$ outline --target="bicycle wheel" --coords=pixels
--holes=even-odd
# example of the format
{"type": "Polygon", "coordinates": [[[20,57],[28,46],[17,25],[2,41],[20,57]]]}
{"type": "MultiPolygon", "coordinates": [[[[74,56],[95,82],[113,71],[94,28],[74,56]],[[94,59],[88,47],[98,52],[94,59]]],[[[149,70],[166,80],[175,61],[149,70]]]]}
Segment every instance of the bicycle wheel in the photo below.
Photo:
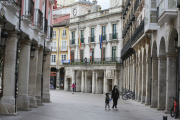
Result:
{"type": "Polygon", "coordinates": [[[123,100],[127,100],[128,98],[126,94],[123,94],[122,97],[123,100]]]}
{"type": "Polygon", "coordinates": [[[176,119],[178,115],[177,107],[176,105],[175,112],[175,119],[176,119]]]}
{"type": "Polygon", "coordinates": [[[175,115],[174,108],[174,104],[171,110],[171,117],[174,117],[175,115]]]}

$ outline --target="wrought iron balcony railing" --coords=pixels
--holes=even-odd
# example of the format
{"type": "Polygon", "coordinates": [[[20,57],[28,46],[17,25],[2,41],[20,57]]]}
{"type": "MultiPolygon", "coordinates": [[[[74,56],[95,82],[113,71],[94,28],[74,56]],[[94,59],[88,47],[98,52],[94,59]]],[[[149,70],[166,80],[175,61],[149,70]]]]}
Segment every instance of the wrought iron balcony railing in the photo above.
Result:
{"type": "Polygon", "coordinates": [[[134,6],[134,13],[136,11],[139,5],[139,0],[136,0],[134,6]]]}
{"type": "Polygon", "coordinates": [[[75,45],[75,39],[71,39],[70,41],[70,45],[75,45]]]}
{"type": "Polygon", "coordinates": [[[8,1],[14,2],[17,6],[22,7],[20,5],[20,1],[22,0],[10,0],[8,1]]]}
{"type": "Polygon", "coordinates": [[[135,16],[133,12],[133,10],[131,10],[131,15],[130,19],[131,21],[135,21],[135,16]]]}
{"type": "Polygon", "coordinates": [[[109,38],[110,40],[114,40],[118,39],[118,33],[111,33],[113,34],[109,34],[109,38]]]}
{"type": "Polygon", "coordinates": [[[40,29],[41,31],[43,28],[43,13],[39,10],[41,9],[35,9],[35,20],[34,25],[40,29]]]}
{"type": "Polygon", "coordinates": [[[131,44],[133,44],[144,32],[144,19],[137,28],[133,34],[131,38],[131,44]]]}
{"type": "Polygon", "coordinates": [[[95,42],[95,36],[92,36],[88,38],[88,42],[90,43],[91,42],[95,42]]]}
{"type": "Polygon", "coordinates": [[[131,48],[131,43],[130,38],[126,43],[121,51],[121,56],[122,56],[127,52],[125,51],[129,51],[127,50],[131,48]]]}
{"type": "MultiPolygon", "coordinates": [[[[106,34],[105,34],[103,35],[102,36],[102,41],[106,41],[107,39],[106,38],[106,34]]],[[[99,35],[99,41],[101,41],[101,35],[99,35]]]]}
{"type": "MultiPolygon", "coordinates": [[[[81,43],[84,43],[84,37],[81,37],[80,39],[81,43]]],[[[78,44],[79,42],[79,37],[78,39],[78,44]]]]}
{"type": "Polygon", "coordinates": [[[96,65],[100,64],[99,65],[103,64],[107,65],[108,64],[116,64],[114,65],[118,64],[122,64],[122,61],[120,57],[107,57],[103,58],[94,58],[90,59],[89,57],[86,61],[84,58],[80,59],[75,59],[67,60],[65,63],[63,60],[63,65],[85,65],[83,66],[94,64],[98,64],[96,65]]]}
{"type": "Polygon", "coordinates": [[[25,15],[24,16],[31,19],[32,20],[33,20],[34,12],[34,1],[32,0],[27,0],[29,1],[25,1],[25,15]],[[26,4],[26,2],[27,2],[27,3],[26,4]]]}

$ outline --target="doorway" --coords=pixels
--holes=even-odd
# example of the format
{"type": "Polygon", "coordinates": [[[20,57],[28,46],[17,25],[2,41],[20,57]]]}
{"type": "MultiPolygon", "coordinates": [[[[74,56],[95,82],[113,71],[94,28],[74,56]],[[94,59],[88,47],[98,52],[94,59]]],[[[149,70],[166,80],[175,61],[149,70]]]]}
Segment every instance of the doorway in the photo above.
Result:
{"type": "Polygon", "coordinates": [[[108,91],[111,96],[112,92],[112,79],[108,79],[107,82],[108,80],[108,85],[107,83],[108,87],[107,86],[108,90],[108,91]]]}
{"type": "Polygon", "coordinates": [[[67,81],[67,91],[71,91],[71,86],[72,82],[71,78],[68,78],[67,81]]]}

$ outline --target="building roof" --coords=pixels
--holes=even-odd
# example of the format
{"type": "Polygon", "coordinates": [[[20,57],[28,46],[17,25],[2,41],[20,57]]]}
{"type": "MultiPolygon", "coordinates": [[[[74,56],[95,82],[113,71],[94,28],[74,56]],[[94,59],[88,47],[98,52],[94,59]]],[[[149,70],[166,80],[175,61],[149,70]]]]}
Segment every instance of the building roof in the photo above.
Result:
{"type": "Polygon", "coordinates": [[[61,14],[59,15],[54,15],[53,18],[54,16],[53,23],[54,28],[55,27],[62,26],[67,26],[65,25],[69,24],[70,20],[70,14],[62,14],[64,15],[61,14]]]}
{"type": "Polygon", "coordinates": [[[89,1],[83,0],[81,1],[77,1],[80,3],[93,4],[89,1]]]}

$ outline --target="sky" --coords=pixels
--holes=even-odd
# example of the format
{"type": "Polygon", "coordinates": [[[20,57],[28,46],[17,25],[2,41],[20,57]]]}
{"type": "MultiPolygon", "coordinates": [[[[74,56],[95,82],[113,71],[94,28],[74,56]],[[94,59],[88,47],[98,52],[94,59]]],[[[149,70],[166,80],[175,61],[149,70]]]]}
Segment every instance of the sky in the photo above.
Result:
{"type": "MultiPolygon", "coordinates": [[[[109,7],[109,0],[96,0],[98,1],[98,5],[100,5],[102,9],[108,9],[109,7]]],[[[76,0],[74,1],[78,1],[80,0],[76,0]]],[[[91,2],[93,1],[91,0],[90,0],[91,2]]]]}

